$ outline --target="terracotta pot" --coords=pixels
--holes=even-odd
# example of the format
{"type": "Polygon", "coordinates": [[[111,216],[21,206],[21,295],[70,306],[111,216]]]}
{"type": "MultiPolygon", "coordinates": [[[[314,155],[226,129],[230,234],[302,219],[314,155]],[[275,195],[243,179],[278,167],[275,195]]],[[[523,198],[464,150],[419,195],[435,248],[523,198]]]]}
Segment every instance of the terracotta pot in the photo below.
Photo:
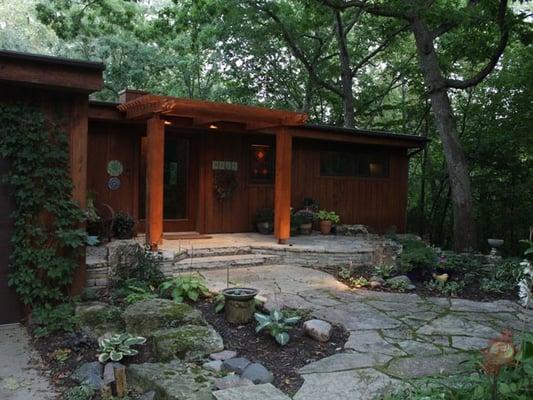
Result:
{"type": "Polygon", "coordinates": [[[320,230],[322,234],[326,235],[330,234],[332,227],[332,222],[330,221],[320,221],[320,230]]]}
{"type": "Polygon", "coordinates": [[[300,225],[300,233],[304,235],[308,235],[311,233],[312,229],[312,223],[306,223],[300,225]]]}

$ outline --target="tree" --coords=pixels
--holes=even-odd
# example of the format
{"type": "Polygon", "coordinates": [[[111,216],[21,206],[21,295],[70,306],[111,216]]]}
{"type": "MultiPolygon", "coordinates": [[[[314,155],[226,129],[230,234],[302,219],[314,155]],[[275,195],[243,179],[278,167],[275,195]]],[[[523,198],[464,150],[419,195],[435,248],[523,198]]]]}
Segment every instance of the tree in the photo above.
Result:
{"type": "MultiPolygon", "coordinates": [[[[450,97],[450,89],[465,89],[479,84],[495,67],[508,42],[510,25],[507,17],[508,5],[506,0],[488,2],[470,1],[458,8],[455,2],[422,0],[377,2],[350,0],[346,1],[322,0],[325,4],[340,10],[356,8],[373,15],[404,21],[408,23],[414,38],[421,72],[423,76],[438,132],[441,138],[450,182],[453,208],[454,228],[454,246],[457,251],[477,247],[471,183],[468,164],[463,150],[458,138],[456,120],[450,97]],[[470,33],[470,41],[475,38],[491,42],[497,37],[496,44],[484,66],[480,68],[469,79],[460,79],[448,77],[446,67],[439,58],[436,44],[443,41],[443,35],[456,31],[463,40],[469,37],[464,33],[470,33]],[[484,30],[489,30],[491,38],[486,34],[484,30]],[[497,34],[491,23],[496,26],[497,34]]],[[[457,59],[468,59],[469,54],[460,54],[457,59]]],[[[472,63],[477,66],[480,61],[477,56],[472,63]]],[[[480,41],[474,41],[479,47],[480,41]]]]}

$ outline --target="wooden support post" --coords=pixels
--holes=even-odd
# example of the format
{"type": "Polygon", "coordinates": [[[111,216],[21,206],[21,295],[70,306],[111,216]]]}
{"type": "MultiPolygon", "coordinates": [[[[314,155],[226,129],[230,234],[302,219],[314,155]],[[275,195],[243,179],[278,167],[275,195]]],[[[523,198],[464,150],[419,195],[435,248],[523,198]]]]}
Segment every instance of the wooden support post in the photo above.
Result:
{"type": "Polygon", "coordinates": [[[285,244],[290,237],[290,217],[291,195],[292,159],[292,136],[285,127],[276,129],[276,157],[275,180],[275,213],[274,218],[275,232],[275,236],[280,244],[285,244]]]}
{"type": "Polygon", "coordinates": [[[164,174],[164,121],[160,119],[157,114],[147,121],[147,145],[146,198],[146,242],[152,250],[157,250],[158,245],[162,243],[163,237],[163,196],[164,174]]]}

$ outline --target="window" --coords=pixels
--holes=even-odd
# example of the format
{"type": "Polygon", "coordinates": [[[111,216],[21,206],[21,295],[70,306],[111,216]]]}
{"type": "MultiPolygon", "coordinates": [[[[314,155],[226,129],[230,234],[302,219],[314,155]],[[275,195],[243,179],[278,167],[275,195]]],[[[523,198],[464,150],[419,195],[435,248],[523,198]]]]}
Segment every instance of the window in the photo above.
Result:
{"type": "Polygon", "coordinates": [[[387,177],[389,173],[389,153],[379,149],[374,150],[370,149],[354,149],[350,151],[333,149],[321,152],[321,176],[365,177],[378,178],[387,177]]]}
{"type": "Polygon", "coordinates": [[[252,144],[250,148],[250,158],[251,162],[250,169],[251,176],[250,177],[252,182],[261,183],[273,183],[274,173],[273,153],[272,146],[261,144],[252,144]]]}

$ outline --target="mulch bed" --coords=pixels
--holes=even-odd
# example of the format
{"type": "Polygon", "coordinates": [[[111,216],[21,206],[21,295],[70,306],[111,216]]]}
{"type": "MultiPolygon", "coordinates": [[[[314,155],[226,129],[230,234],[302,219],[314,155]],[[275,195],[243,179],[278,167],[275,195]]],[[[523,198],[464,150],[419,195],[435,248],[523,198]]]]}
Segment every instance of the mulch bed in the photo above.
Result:
{"type": "Polygon", "coordinates": [[[320,343],[305,335],[303,328],[304,317],[290,332],[290,340],[287,345],[281,346],[270,336],[266,333],[255,334],[255,322],[239,326],[229,324],[224,317],[224,312],[215,313],[211,300],[207,299],[196,305],[202,312],[207,320],[223,338],[226,349],[237,351],[239,357],[244,357],[253,362],[258,362],[262,364],[274,374],[274,385],[289,395],[293,395],[302,386],[303,379],[296,370],[311,362],[321,359],[341,351],[349,336],[348,332],[338,326],[334,326],[330,341],[326,343],[320,343]]]}
{"type": "MultiPolygon", "coordinates": [[[[493,294],[484,292],[480,289],[480,282],[476,282],[466,286],[459,295],[453,298],[466,299],[476,301],[486,301],[505,300],[516,301],[518,298],[516,290],[510,293],[493,294]]],[[[430,290],[426,285],[426,281],[422,280],[417,280],[417,277],[411,277],[412,282],[417,288],[412,291],[407,291],[403,293],[414,293],[424,297],[447,297],[437,291],[430,290]]],[[[342,268],[336,267],[315,267],[319,270],[328,273],[341,282],[352,288],[360,288],[353,285],[349,279],[342,278],[339,274],[342,268]]],[[[368,280],[375,274],[372,266],[359,266],[353,270],[352,277],[363,277],[368,280]]],[[[377,288],[364,287],[364,289],[382,292],[400,293],[398,291],[386,286],[377,288]]]]}

